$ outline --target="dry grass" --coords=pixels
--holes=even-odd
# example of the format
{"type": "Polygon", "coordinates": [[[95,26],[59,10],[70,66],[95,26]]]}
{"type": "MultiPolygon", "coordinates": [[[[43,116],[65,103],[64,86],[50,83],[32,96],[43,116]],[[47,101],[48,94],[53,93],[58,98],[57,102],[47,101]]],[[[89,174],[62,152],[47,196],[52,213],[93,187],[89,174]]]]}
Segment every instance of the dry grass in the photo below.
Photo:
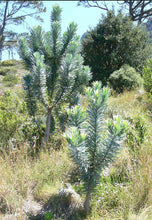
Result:
{"type": "Polygon", "coordinates": [[[125,118],[131,115],[137,115],[141,113],[143,113],[145,114],[146,105],[145,101],[146,99],[146,95],[144,91],[142,92],[144,93],[143,95],[139,94],[139,92],[135,90],[134,92],[134,90],[129,92],[127,91],[126,91],[122,94],[115,96],[111,96],[111,98],[109,100],[109,111],[110,111],[114,114],[118,114],[125,118]]]}
{"type": "Polygon", "coordinates": [[[52,153],[42,151],[37,159],[33,159],[27,156],[26,148],[22,147],[22,150],[18,150],[5,155],[0,157],[0,198],[1,202],[0,209],[0,219],[5,219],[6,215],[13,215],[15,219],[15,215],[18,215],[17,219],[22,216],[21,220],[26,219],[26,211],[29,211],[27,205],[30,207],[34,201],[47,200],[51,194],[58,190],[61,185],[62,181],[67,180],[69,171],[71,169],[72,165],[67,155],[66,151],[50,152],[52,153]]]}
{"type": "Polygon", "coordinates": [[[138,215],[133,214],[129,214],[128,219],[129,220],[151,220],[152,218],[152,206],[150,206],[146,208],[141,211],[140,212],[138,215]]]}
{"type": "MultiPolygon", "coordinates": [[[[22,61],[18,60],[16,60],[15,62],[14,60],[14,65],[10,67],[11,70],[13,75],[17,77],[18,79],[18,83],[13,86],[9,87],[6,82],[6,84],[4,84],[3,80],[4,76],[0,75],[0,93],[2,93],[7,90],[11,88],[13,88],[14,91],[22,90],[23,79],[23,75],[24,76],[30,72],[26,70],[24,66],[22,61]]],[[[5,67],[0,67],[1,68],[7,68],[7,66],[3,66],[5,67]]],[[[8,75],[11,73],[7,73],[8,75]]]]}
{"type": "Polygon", "coordinates": [[[144,117],[147,128],[146,136],[144,141],[141,146],[137,146],[136,154],[133,154],[130,152],[129,160],[127,154],[121,155],[121,159],[116,162],[117,166],[120,165],[120,170],[124,167],[122,162],[123,158],[127,157],[127,161],[133,161],[125,164],[125,171],[130,170],[130,177],[132,186],[129,191],[130,196],[131,200],[129,206],[129,199],[124,197],[124,203],[126,204],[126,208],[128,213],[127,215],[122,217],[122,219],[134,220],[137,219],[149,220],[152,219],[152,213],[151,209],[152,199],[152,145],[152,121],[150,117],[149,118],[149,113],[147,109],[146,100],[146,95],[141,95],[136,91],[132,91],[130,92],[126,92],[116,97],[112,97],[110,100],[110,108],[116,113],[120,114],[123,118],[139,116],[144,117]],[[137,213],[131,215],[129,213],[137,213]]]}

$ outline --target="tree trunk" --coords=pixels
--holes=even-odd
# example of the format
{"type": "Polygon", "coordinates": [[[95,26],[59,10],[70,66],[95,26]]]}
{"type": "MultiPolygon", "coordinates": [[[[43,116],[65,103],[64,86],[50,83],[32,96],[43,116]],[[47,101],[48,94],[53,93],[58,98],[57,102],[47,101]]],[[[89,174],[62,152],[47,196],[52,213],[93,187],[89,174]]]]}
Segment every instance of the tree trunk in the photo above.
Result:
{"type": "Polygon", "coordinates": [[[8,57],[9,61],[11,58],[10,54],[10,50],[8,50],[8,57]]]}
{"type": "Polygon", "coordinates": [[[14,60],[14,54],[13,49],[12,47],[11,52],[12,60],[14,60]]]}
{"type": "Polygon", "coordinates": [[[46,122],[46,128],[45,132],[44,139],[45,144],[47,144],[50,134],[51,120],[51,115],[52,109],[49,108],[48,110],[46,122]]]}
{"type": "Polygon", "coordinates": [[[91,194],[90,189],[89,189],[86,195],[86,198],[84,204],[84,209],[86,213],[86,215],[89,211],[90,204],[90,200],[91,194]]]}
{"type": "Polygon", "coordinates": [[[5,8],[4,12],[2,26],[1,24],[0,31],[0,60],[2,60],[2,52],[4,41],[4,37],[5,39],[4,34],[5,26],[6,26],[7,12],[9,1],[6,1],[5,8]]]}

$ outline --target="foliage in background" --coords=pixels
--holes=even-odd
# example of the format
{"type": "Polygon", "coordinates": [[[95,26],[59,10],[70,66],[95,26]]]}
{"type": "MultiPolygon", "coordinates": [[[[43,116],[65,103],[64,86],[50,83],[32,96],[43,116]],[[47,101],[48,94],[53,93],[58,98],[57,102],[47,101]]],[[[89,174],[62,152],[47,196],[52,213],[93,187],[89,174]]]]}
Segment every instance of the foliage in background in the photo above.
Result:
{"type": "Polygon", "coordinates": [[[1,62],[0,63],[0,76],[5,76],[10,74],[13,75],[17,73],[17,69],[19,72],[19,64],[21,67],[21,61],[13,60],[5,60],[1,62]]]}
{"type": "Polygon", "coordinates": [[[145,65],[143,69],[143,73],[144,85],[145,89],[147,92],[152,94],[152,59],[150,59],[147,64],[148,65],[145,65]]]}
{"type": "MultiPolygon", "coordinates": [[[[141,115],[136,115],[133,117],[127,117],[126,119],[130,124],[129,129],[127,133],[127,136],[126,143],[129,148],[134,151],[136,150],[138,151],[140,146],[144,143],[145,140],[148,127],[146,123],[146,120],[144,116],[140,114],[141,115]]],[[[137,154],[139,153],[137,152],[136,152],[137,154]]]]}
{"type": "Polygon", "coordinates": [[[14,66],[16,64],[16,60],[5,60],[1,62],[0,61],[0,66],[6,66],[6,67],[10,66],[14,66]]]}
{"type": "Polygon", "coordinates": [[[93,74],[93,80],[101,80],[105,84],[110,75],[115,71],[121,68],[121,66],[125,64],[129,65],[137,70],[141,70],[146,61],[151,53],[151,50],[148,41],[148,34],[139,27],[134,25],[132,21],[127,16],[123,16],[121,12],[115,15],[113,11],[107,12],[107,16],[103,17],[102,19],[96,27],[85,33],[82,39],[82,54],[84,58],[84,64],[90,66],[93,74]]]}
{"type": "Polygon", "coordinates": [[[2,82],[9,87],[11,87],[15,86],[18,82],[18,77],[12,74],[7,74],[7,75],[3,77],[2,82]]]}
{"type": "Polygon", "coordinates": [[[9,60],[5,60],[5,61],[0,62],[0,75],[4,76],[8,74],[14,74],[15,72],[15,68],[14,70],[15,63],[16,61],[9,60]]]}
{"type": "Polygon", "coordinates": [[[79,107],[75,107],[69,111],[70,124],[74,126],[74,129],[70,128],[70,132],[67,135],[67,140],[69,144],[70,150],[70,154],[76,164],[77,164],[80,171],[81,177],[84,183],[84,188],[86,192],[86,198],[84,204],[85,211],[88,212],[89,208],[91,194],[94,190],[100,178],[101,169],[108,165],[114,158],[115,154],[120,150],[121,144],[123,140],[127,124],[117,117],[113,120],[105,121],[105,114],[107,107],[107,101],[109,97],[109,88],[101,88],[101,82],[93,82],[93,88],[87,88],[86,92],[88,103],[87,109],[85,111],[79,107]]]}
{"type": "Polygon", "coordinates": [[[10,91],[6,91],[0,98],[0,143],[1,149],[4,145],[6,147],[8,144],[10,139],[13,138],[17,137],[20,131],[21,126],[23,122],[23,118],[21,112],[22,114],[23,108],[22,104],[20,101],[18,96],[14,93],[10,91]]]}
{"type": "Polygon", "coordinates": [[[138,74],[134,68],[129,66],[130,65],[123,65],[120,69],[115,71],[110,75],[109,80],[111,86],[116,92],[121,93],[125,90],[131,91],[130,90],[132,89],[139,88],[143,85],[143,81],[139,73],[138,74]]]}
{"type": "Polygon", "coordinates": [[[152,44],[152,19],[149,18],[148,21],[143,24],[143,26],[145,26],[150,35],[150,41],[152,44]]]}
{"type": "Polygon", "coordinates": [[[152,57],[143,68],[143,73],[144,85],[146,92],[147,90],[147,95],[148,99],[147,100],[147,105],[150,113],[151,115],[152,109],[152,57]]]}
{"type": "Polygon", "coordinates": [[[27,142],[31,148],[29,151],[29,153],[37,152],[41,143],[42,138],[44,135],[44,128],[45,130],[44,124],[41,118],[41,115],[39,115],[39,119],[35,120],[32,118],[28,116],[27,111],[25,104],[23,100],[24,94],[21,92],[16,93],[11,90],[7,90],[0,97],[0,146],[1,150],[9,150],[9,148],[14,148],[23,143],[27,142]]]}
{"type": "Polygon", "coordinates": [[[20,131],[21,131],[20,136],[23,142],[27,142],[31,148],[30,151],[32,153],[37,153],[39,151],[39,147],[41,146],[42,139],[44,135],[44,129],[45,131],[44,125],[41,119],[41,118],[34,120],[33,119],[33,118],[26,117],[24,123],[23,123],[20,131]]]}
{"type": "Polygon", "coordinates": [[[4,66],[0,67],[0,75],[3,76],[4,76],[10,73],[14,73],[13,69],[10,67],[2,67],[4,66]]]}
{"type": "Polygon", "coordinates": [[[40,26],[37,27],[31,30],[31,34],[28,41],[24,38],[20,38],[20,55],[27,67],[32,73],[27,75],[24,78],[24,88],[26,91],[26,100],[30,115],[36,116],[37,106],[37,99],[45,106],[46,110],[46,129],[44,139],[47,143],[50,135],[50,127],[52,126],[53,114],[53,109],[56,107],[60,108],[61,105],[66,102],[69,103],[74,101],[79,93],[83,90],[83,88],[91,78],[91,73],[88,67],[83,66],[83,59],[80,54],[80,46],[79,37],[76,36],[76,30],[77,26],[73,23],[70,24],[63,36],[61,34],[61,9],[57,4],[53,8],[51,15],[51,31],[45,33],[40,26]]]}

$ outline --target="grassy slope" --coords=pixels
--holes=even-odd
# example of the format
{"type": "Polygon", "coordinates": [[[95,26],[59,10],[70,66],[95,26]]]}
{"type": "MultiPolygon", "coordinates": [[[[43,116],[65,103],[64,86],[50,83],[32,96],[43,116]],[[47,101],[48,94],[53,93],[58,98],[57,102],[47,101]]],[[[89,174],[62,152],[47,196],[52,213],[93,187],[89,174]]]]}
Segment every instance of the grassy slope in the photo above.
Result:
{"type": "MultiPolygon", "coordinates": [[[[146,95],[141,95],[136,91],[130,91],[118,96],[112,96],[109,101],[109,114],[119,114],[124,118],[142,117],[147,127],[147,132],[144,141],[139,148],[135,144],[135,151],[131,151],[126,147],[121,151],[115,164],[110,170],[110,176],[106,177],[102,177],[101,184],[97,188],[97,192],[92,199],[92,212],[88,218],[89,219],[109,219],[148,220],[152,219],[152,210],[151,206],[152,202],[152,150],[151,145],[152,141],[151,132],[152,122],[147,108],[146,99],[146,95]],[[111,181],[111,177],[115,178],[115,181],[111,181]],[[114,182],[118,182],[118,184],[114,186],[114,182]],[[121,177],[126,178],[123,181],[121,177]]],[[[68,156],[66,148],[56,152],[55,151],[41,152],[40,157],[34,159],[27,157],[26,144],[19,151],[13,152],[9,155],[0,156],[0,219],[11,219],[13,220],[26,219],[25,211],[34,212],[40,208],[42,204],[46,202],[54,193],[57,193],[63,182],[67,182],[69,178],[68,174],[73,169],[73,165],[68,156]]],[[[23,76],[25,72],[21,63],[13,67],[19,77],[23,76]]],[[[1,92],[9,88],[1,81],[1,92]]],[[[19,83],[13,87],[17,92],[16,87],[20,88],[22,79],[20,79],[19,83]]],[[[80,192],[80,187],[78,186],[76,191],[80,192]]]]}
{"type": "Polygon", "coordinates": [[[18,61],[14,60],[13,62],[12,60],[12,66],[6,65],[4,60],[4,66],[2,61],[0,64],[0,90],[1,93],[6,90],[9,89],[11,89],[13,86],[13,90],[16,91],[17,89],[21,89],[22,87],[22,77],[29,72],[24,68],[23,63],[22,61],[18,61]],[[3,82],[5,81],[3,81],[6,75],[10,75],[12,75],[16,77],[18,78],[16,79],[18,79],[16,83],[13,84],[15,85],[9,85],[9,81],[3,82]],[[7,74],[5,75],[1,74],[3,70],[5,74],[6,73],[7,74]]]}

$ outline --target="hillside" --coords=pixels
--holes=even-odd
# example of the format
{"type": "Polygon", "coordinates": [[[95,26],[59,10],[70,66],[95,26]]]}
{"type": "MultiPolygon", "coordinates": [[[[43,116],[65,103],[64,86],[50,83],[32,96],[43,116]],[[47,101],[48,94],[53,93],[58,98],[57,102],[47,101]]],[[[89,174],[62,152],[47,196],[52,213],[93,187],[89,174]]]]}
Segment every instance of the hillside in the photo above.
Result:
{"type": "MultiPolygon", "coordinates": [[[[61,130],[57,130],[51,137],[47,149],[40,148],[39,144],[39,138],[43,136],[43,126],[34,127],[25,105],[25,94],[22,86],[23,80],[23,76],[27,73],[21,61],[5,61],[0,64],[0,124],[0,139],[0,151],[0,219],[22,220],[31,219],[43,220],[60,219],[66,219],[111,220],[117,219],[124,220],[152,220],[152,149],[151,145],[152,141],[152,113],[151,108],[152,104],[148,101],[146,92],[136,90],[126,91],[122,94],[112,94],[109,100],[108,106],[107,117],[113,117],[118,114],[129,124],[126,138],[123,146],[114,163],[111,163],[108,168],[103,170],[100,181],[95,192],[91,199],[91,212],[86,218],[81,206],[84,199],[83,185],[79,177],[79,173],[69,156],[67,143],[61,130]],[[67,188],[71,189],[71,194],[63,194],[61,197],[61,192],[67,188]]],[[[41,117],[45,111],[39,103],[38,116],[41,117]]],[[[85,101],[82,96],[82,105],[85,101]]]]}

